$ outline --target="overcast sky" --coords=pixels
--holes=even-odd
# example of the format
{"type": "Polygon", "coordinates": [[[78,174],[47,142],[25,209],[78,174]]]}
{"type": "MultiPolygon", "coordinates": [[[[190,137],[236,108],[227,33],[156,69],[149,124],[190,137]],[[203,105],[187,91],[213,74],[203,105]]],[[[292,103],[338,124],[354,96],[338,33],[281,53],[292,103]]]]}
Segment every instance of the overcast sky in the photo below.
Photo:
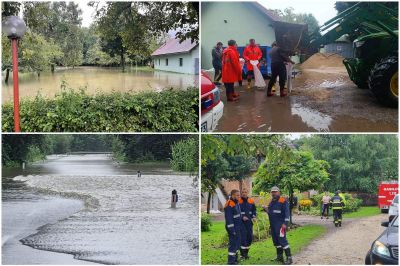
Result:
{"type": "Polygon", "coordinates": [[[319,23],[321,25],[328,20],[336,16],[337,12],[334,8],[334,3],[337,1],[329,0],[305,0],[301,1],[295,0],[261,0],[257,1],[268,9],[280,9],[282,10],[288,7],[293,7],[296,14],[297,13],[310,13],[314,15],[319,23]]]}

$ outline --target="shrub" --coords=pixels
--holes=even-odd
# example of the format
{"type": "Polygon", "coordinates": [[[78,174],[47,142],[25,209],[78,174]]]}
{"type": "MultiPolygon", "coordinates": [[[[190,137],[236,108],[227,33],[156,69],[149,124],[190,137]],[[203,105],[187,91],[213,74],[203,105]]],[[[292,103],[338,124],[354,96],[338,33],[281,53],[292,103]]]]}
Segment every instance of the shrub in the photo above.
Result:
{"type": "MultiPolygon", "coordinates": [[[[28,132],[147,132],[194,132],[198,130],[198,88],[192,88],[185,90],[168,90],[160,92],[128,93],[113,92],[108,94],[100,93],[93,95],[87,95],[84,89],[77,91],[65,88],[53,98],[49,100],[38,94],[35,98],[23,99],[20,104],[21,131],[28,132]]],[[[14,127],[13,118],[13,107],[12,103],[3,104],[2,128],[3,132],[12,132],[14,127]]]]}
{"type": "MultiPolygon", "coordinates": [[[[343,210],[345,212],[352,212],[356,211],[361,207],[362,201],[361,199],[355,198],[350,194],[348,193],[341,193],[344,195],[345,201],[345,206],[343,210]]],[[[321,203],[324,193],[320,193],[313,196],[312,195],[313,206],[316,206],[316,210],[312,213],[316,213],[320,212],[322,203],[321,203]]],[[[329,193],[329,196],[332,197],[334,196],[334,193],[329,193]]]]}
{"type": "Polygon", "coordinates": [[[311,207],[313,203],[312,200],[308,199],[303,199],[299,201],[299,203],[301,210],[310,210],[311,207]]]}
{"type": "Polygon", "coordinates": [[[211,226],[212,226],[211,216],[206,213],[202,213],[201,216],[201,231],[204,232],[209,231],[211,226]]]}

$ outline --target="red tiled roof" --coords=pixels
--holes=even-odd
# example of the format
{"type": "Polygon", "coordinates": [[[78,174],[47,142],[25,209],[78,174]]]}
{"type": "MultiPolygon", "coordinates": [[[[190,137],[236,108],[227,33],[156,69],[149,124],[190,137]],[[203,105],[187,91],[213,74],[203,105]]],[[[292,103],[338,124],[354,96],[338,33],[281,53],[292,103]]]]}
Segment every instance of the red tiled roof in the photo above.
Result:
{"type": "Polygon", "coordinates": [[[187,53],[189,52],[198,45],[195,41],[193,44],[189,38],[181,43],[179,43],[180,39],[171,38],[166,41],[166,43],[161,46],[155,51],[150,55],[153,56],[169,54],[187,53]]]}

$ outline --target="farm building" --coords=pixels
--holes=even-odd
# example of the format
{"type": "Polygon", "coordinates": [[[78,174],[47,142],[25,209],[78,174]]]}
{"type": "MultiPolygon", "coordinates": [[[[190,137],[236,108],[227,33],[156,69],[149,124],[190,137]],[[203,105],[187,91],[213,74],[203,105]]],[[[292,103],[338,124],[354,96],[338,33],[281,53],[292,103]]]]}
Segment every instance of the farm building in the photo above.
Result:
{"type": "Polygon", "coordinates": [[[347,35],[344,35],[338,39],[334,42],[326,45],[321,49],[321,52],[326,53],[333,54],[337,54],[343,57],[344,58],[352,58],[354,57],[353,52],[353,44],[349,39],[347,35]]]}
{"type": "Polygon", "coordinates": [[[167,71],[180,73],[191,74],[199,74],[199,45],[194,42],[192,44],[191,40],[186,40],[180,43],[179,39],[172,38],[168,40],[164,44],[151,54],[153,61],[154,68],[157,70],[167,71]]]}
{"type": "Polygon", "coordinates": [[[221,41],[226,47],[228,40],[232,39],[236,40],[238,46],[246,46],[249,42],[249,38],[254,38],[257,44],[263,46],[270,46],[275,39],[274,22],[280,20],[278,17],[257,2],[202,2],[201,33],[201,56],[202,60],[201,65],[202,69],[212,69],[212,62],[211,51],[218,41],[221,41]]]}

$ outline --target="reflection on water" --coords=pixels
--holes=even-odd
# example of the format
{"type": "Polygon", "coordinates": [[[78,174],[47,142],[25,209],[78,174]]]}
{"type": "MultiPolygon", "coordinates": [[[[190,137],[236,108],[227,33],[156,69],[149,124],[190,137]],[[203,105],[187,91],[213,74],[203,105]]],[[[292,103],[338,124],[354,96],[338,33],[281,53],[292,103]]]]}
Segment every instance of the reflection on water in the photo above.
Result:
{"type": "MultiPolygon", "coordinates": [[[[40,195],[59,195],[82,200],[96,199],[96,204],[89,204],[82,210],[54,223],[46,223],[37,233],[32,232],[21,237],[24,244],[39,249],[72,254],[78,259],[110,264],[196,264],[198,260],[198,190],[192,186],[192,177],[176,174],[167,169],[156,169],[150,165],[144,166],[114,163],[106,154],[89,154],[84,155],[55,156],[25,172],[25,175],[19,175],[12,179],[15,184],[24,184],[33,189],[35,196],[39,190],[40,195]],[[180,196],[177,209],[170,209],[170,194],[173,188],[177,189],[180,196]],[[143,177],[138,178],[135,172],[140,169],[143,177]]],[[[9,186],[4,186],[3,211],[11,206],[6,204],[14,200],[12,215],[19,207],[18,201],[25,197],[24,202],[36,202],[25,196],[28,192],[12,191],[9,186]]],[[[4,223],[11,223],[19,217],[8,218],[4,223]]],[[[65,213],[74,204],[65,204],[65,213]]],[[[46,206],[53,205],[52,201],[48,201],[46,206]]],[[[11,232],[3,231],[3,237],[11,232]]],[[[46,212],[40,215],[46,217],[46,212]]]]}
{"type": "MultiPolygon", "coordinates": [[[[43,96],[53,97],[56,93],[60,91],[60,86],[63,80],[73,89],[87,86],[87,92],[91,94],[98,92],[110,92],[115,91],[122,92],[157,91],[171,87],[184,89],[190,86],[197,86],[198,82],[198,75],[183,74],[160,71],[136,71],[134,67],[123,73],[120,68],[81,67],[77,67],[73,69],[59,69],[55,73],[43,72],[39,78],[36,73],[24,73],[19,75],[20,85],[20,97],[35,97],[39,91],[43,96]]],[[[2,81],[3,92],[2,92],[3,102],[11,101],[13,97],[13,88],[12,75],[10,75],[10,80],[8,84],[2,81]]]]}

